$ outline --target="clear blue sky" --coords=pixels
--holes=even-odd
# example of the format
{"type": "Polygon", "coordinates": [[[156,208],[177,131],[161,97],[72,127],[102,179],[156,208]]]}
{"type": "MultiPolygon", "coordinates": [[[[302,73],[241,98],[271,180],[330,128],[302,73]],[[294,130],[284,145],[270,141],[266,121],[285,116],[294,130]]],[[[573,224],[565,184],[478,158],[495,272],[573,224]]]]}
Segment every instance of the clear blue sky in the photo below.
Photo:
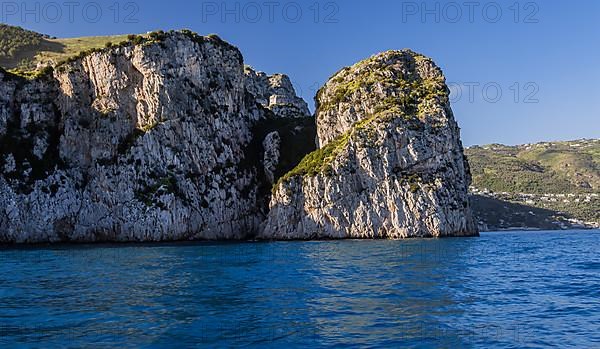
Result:
{"type": "Polygon", "coordinates": [[[315,90],[339,69],[383,50],[409,48],[432,57],[443,69],[452,87],[455,114],[461,126],[464,143],[468,145],[497,142],[511,144],[550,140],[600,137],[600,2],[592,0],[560,1],[405,1],[249,1],[124,1],[84,1],[71,9],[62,2],[46,1],[2,2],[1,21],[60,37],[146,32],[151,30],[189,28],[202,34],[215,33],[240,48],[247,64],[269,73],[282,72],[290,76],[299,92],[311,105],[315,90]]]}

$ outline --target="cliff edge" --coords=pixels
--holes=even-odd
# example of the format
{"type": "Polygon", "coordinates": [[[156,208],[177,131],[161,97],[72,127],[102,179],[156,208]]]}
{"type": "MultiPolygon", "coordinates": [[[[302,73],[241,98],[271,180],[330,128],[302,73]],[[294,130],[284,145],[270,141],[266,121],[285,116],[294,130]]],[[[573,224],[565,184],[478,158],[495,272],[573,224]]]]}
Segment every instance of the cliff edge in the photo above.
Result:
{"type": "Polygon", "coordinates": [[[255,236],[265,216],[271,184],[268,180],[268,172],[277,170],[279,159],[273,159],[270,141],[278,131],[270,125],[280,119],[312,120],[306,107],[294,93],[288,78],[281,75],[270,77],[244,67],[242,56],[238,49],[214,36],[201,36],[188,31],[157,32],[146,36],[131,36],[129,41],[84,53],[38,73],[35,78],[25,78],[0,70],[0,242],[115,241],[151,241],[209,239],[240,239],[255,236]],[[263,136],[272,133],[269,139],[257,139],[256,127],[260,124],[263,136]]]}

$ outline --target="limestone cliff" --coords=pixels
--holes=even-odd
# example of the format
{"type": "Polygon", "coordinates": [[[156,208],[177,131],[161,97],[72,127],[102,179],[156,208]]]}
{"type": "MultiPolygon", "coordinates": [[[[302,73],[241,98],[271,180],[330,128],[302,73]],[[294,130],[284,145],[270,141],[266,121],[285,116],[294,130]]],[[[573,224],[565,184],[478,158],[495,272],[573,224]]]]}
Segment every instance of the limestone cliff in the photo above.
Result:
{"type": "Polygon", "coordinates": [[[269,76],[244,65],[240,51],[214,35],[205,37],[185,31],[133,36],[126,42],[87,52],[26,78],[0,70],[0,243],[126,241],[160,241],[214,239],[396,238],[419,236],[477,235],[471,216],[467,195],[470,177],[441,71],[428,59],[409,51],[387,52],[338,72],[318,94],[316,119],[310,115],[306,103],[297,96],[288,77],[280,74],[269,76]]]}
{"type": "Polygon", "coordinates": [[[262,72],[257,72],[247,65],[245,69],[246,83],[248,91],[257,98],[257,101],[263,106],[278,115],[284,117],[302,117],[310,114],[308,107],[305,101],[296,95],[290,79],[286,75],[280,74],[276,74],[269,76],[262,72]]]}
{"type": "Polygon", "coordinates": [[[320,149],[306,156],[298,166],[280,180],[274,190],[270,205],[270,212],[261,237],[269,239],[373,238],[469,236],[478,234],[472,216],[467,192],[471,179],[459,135],[459,129],[453,117],[448,97],[449,92],[442,72],[430,59],[408,50],[382,53],[335,74],[318,93],[316,121],[320,149]]]}
{"type": "MultiPolygon", "coordinates": [[[[203,37],[187,31],[155,34],[108,48],[86,53],[31,80],[0,71],[0,242],[95,241],[147,241],[205,239],[239,239],[253,236],[264,219],[265,186],[271,186],[264,174],[277,170],[279,159],[262,160],[278,152],[272,146],[263,157],[264,148],[251,145],[271,142],[275,137],[256,139],[255,128],[269,118],[306,117],[307,109],[295,95],[287,77],[280,75],[270,77],[244,68],[242,56],[238,50],[215,36],[203,37]]],[[[264,134],[274,131],[263,124],[264,134]]]]}

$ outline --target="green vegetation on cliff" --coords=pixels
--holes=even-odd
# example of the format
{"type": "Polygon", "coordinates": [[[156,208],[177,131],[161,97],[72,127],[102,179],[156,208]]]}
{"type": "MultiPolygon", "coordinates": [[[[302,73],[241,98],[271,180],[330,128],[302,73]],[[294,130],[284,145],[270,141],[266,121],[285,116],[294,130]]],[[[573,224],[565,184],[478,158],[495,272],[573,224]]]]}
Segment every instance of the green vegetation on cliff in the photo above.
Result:
{"type": "Polygon", "coordinates": [[[398,76],[383,58],[381,54],[373,56],[350,67],[345,67],[332,76],[326,86],[319,90],[316,99],[318,108],[322,113],[330,110],[352,97],[356,92],[362,89],[371,90],[377,85],[381,89],[395,92],[383,99],[374,112],[378,113],[388,110],[394,110],[400,114],[412,116],[418,112],[419,106],[425,99],[440,98],[448,98],[449,91],[445,88],[443,75],[427,80],[421,78],[416,70],[417,65],[427,62],[433,65],[431,59],[409,50],[401,51],[388,51],[383,54],[387,56],[387,60],[391,60],[395,56],[399,56],[411,63],[404,76],[398,76]],[[324,102],[322,96],[325,90],[330,88],[329,98],[324,102]]]}
{"type": "MultiPolygon", "coordinates": [[[[56,66],[79,59],[90,54],[104,49],[132,45],[139,45],[164,41],[166,33],[161,30],[142,35],[129,34],[124,35],[95,36],[75,38],[53,38],[18,27],[0,24],[0,66],[14,74],[29,78],[37,77],[40,73],[39,68],[50,65],[56,66]]],[[[198,43],[207,40],[215,44],[235,48],[223,40],[219,36],[212,34],[205,37],[186,29],[179,31],[198,43]]]]}
{"type": "Polygon", "coordinates": [[[350,130],[327,144],[323,147],[312,152],[305,156],[297,166],[280,178],[279,182],[275,185],[274,189],[278,187],[281,182],[285,182],[296,176],[313,176],[327,170],[328,166],[347,145],[352,134],[350,130]]]}
{"type": "MultiPolygon", "coordinates": [[[[161,30],[141,35],[132,34],[122,35],[84,37],[74,38],[53,38],[18,27],[4,25],[0,25],[0,66],[11,73],[26,78],[36,78],[48,73],[50,66],[57,67],[102,50],[133,45],[141,45],[162,42],[167,34],[161,30]]],[[[203,36],[186,29],[179,31],[196,42],[202,42],[209,41],[216,45],[221,45],[236,50],[238,49],[224,41],[214,33],[207,36],[203,36]]]]}
{"type": "Polygon", "coordinates": [[[361,142],[369,142],[369,137],[364,137],[365,132],[369,133],[368,126],[377,121],[382,121],[388,119],[375,115],[355,123],[352,128],[334,139],[321,148],[307,154],[300,162],[300,163],[280,178],[280,179],[273,189],[277,188],[280,183],[287,181],[293,177],[300,176],[313,176],[322,173],[328,173],[332,170],[330,165],[336,158],[347,146],[351,139],[360,139],[361,142]]]}
{"type": "Polygon", "coordinates": [[[295,176],[313,176],[320,173],[328,174],[332,170],[330,165],[347,146],[351,139],[363,145],[376,146],[378,141],[376,129],[377,125],[383,123],[388,124],[397,119],[403,120],[403,126],[413,130],[423,129],[422,114],[426,113],[430,105],[436,105],[441,100],[447,103],[448,93],[442,72],[425,77],[418,71],[428,65],[436,69],[431,59],[409,50],[396,51],[392,50],[373,56],[350,67],[343,68],[331,77],[323,88],[318,91],[316,99],[317,105],[317,115],[328,112],[342,103],[350,103],[354,100],[364,100],[366,95],[371,100],[376,101],[369,113],[352,125],[347,131],[333,139],[321,148],[305,156],[299,164],[281,178],[274,188],[295,176]],[[401,70],[395,65],[389,62],[402,62],[405,68],[401,70]]]}

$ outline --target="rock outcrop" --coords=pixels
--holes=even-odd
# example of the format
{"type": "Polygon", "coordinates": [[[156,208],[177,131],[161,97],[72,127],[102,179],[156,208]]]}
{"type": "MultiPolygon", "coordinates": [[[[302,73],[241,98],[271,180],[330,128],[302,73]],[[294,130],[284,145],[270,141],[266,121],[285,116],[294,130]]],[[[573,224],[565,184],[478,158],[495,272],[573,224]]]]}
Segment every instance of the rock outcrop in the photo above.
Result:
{"type": "Polygon", "coordinates": [[[281,117],[303,117],[310,114],[307,104],[303,99],[297,96],[290,80],[286,75],[280,74],[276,74],[269,76],[262,72],[256,72],[250,66],[245,66],[246,84],[249,92],[256,97],[259,103],[270,110],[275,114],[281,117]]]}
{"type": "Polygon", "coordinates": [[[316,117],[319,149],[305,157],[299,165],[278,182],[271,199],[269,216],[260,237],[267,239],[379,238],[470,236],[478,234],[471,212],[467,193],[471,178],[459,136],[459,129],[453,117],[448,96],[449,92],[442,72],[430,59],[408,50],[382,53],[335,74],[318,93],[316,117]]]}
{"type": "Polygon", "coordinates": [[[242,56],[238,50],[215,36],[203,37],[187,31],[160,34],[89,53],[57,67],[39,78],[28,80],[0,71],[0,242],[105,241],[148,241],[206,239],[239,239],[253,236],[264,218],[265,187],[263,158],[268,158],[270,172],[277,168],[275,155],[279,150],[272,147],[264,157],[262,148],[251,149],[252,143],[262,144],[264,139],[255,139],[254,128],[265,120],[281,117],[307,117],[306,105],[299,102],[287,77],[280,75],[270,77],[244,68],[242,56]],[[294,110],[279,107],[283,100],[293,106],[294,110]]]}
{"type": "Polygon", "coordinates": [[[215,239],[399,238],[403,237],[476,235],[466,194],[470,178],[442,73],[429,59],[406,50],[383,53],[336,74],[318,94],[316,121],[285,75],[266,75],[244,65],[241,52],[215,35],[205,37],[186,31],[133,36],[126,42],[85,53],[43,71],[34,78],[25,78],[0,70],[0,243],[127,241],[161,241],[215,239]]]}

